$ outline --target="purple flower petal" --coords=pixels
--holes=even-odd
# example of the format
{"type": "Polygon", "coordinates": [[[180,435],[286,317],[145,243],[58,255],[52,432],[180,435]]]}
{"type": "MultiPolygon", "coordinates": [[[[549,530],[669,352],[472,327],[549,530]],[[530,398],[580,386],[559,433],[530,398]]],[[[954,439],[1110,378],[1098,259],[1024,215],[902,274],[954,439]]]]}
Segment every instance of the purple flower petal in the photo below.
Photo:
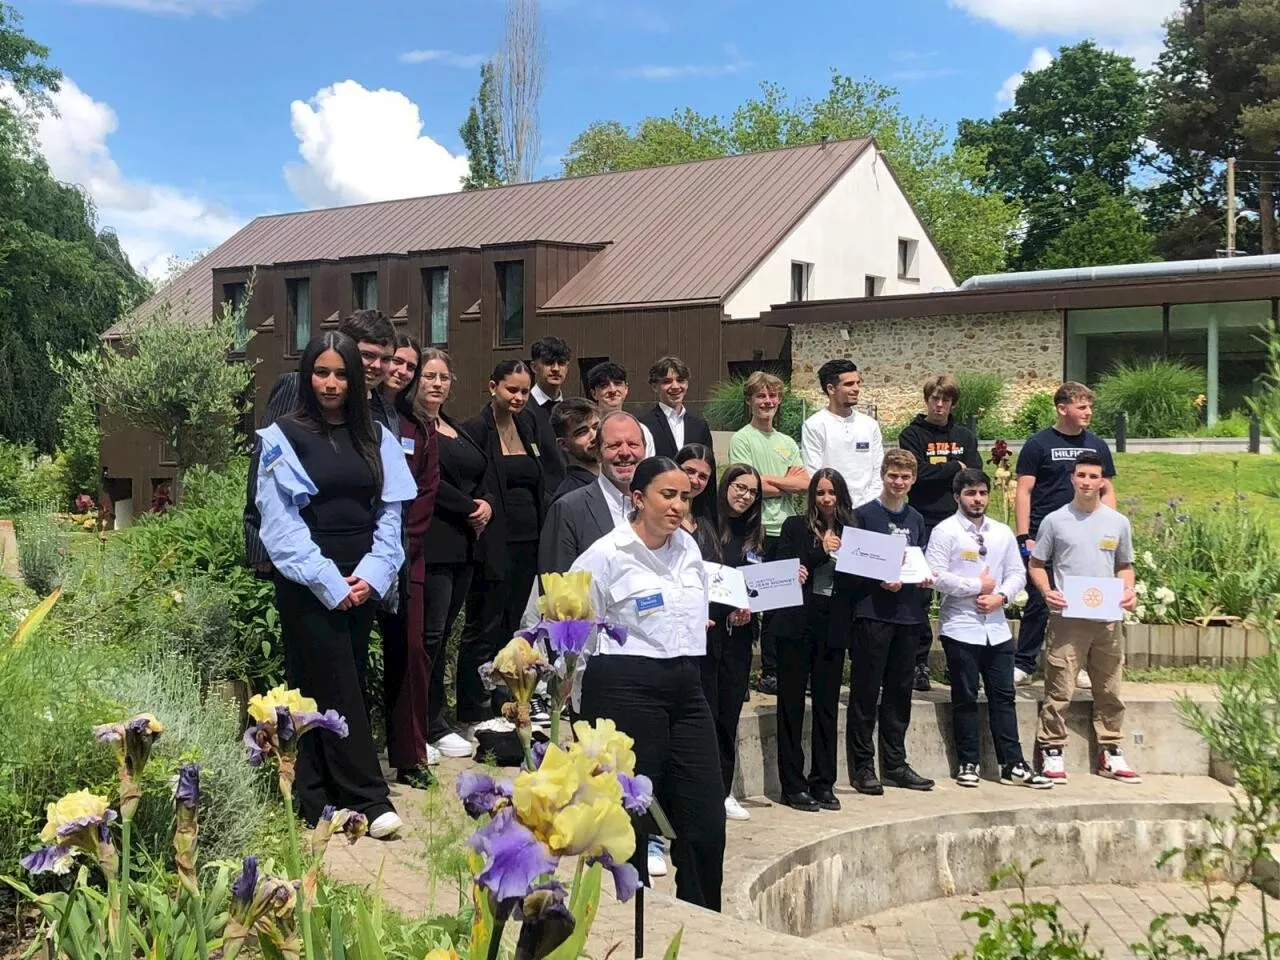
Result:
{"type": "Polygon", "coordinates": [[[25,870],[33,874],[49,873],[64,874],[68,872],[73,862],[74,851],[71,847],[60,845],[54,845],[32,852],[20,860],[20,866],[25,870]]]}
{"type": "Polygon", "coordinates": [[[469,816],[477,818],[486,813],[493,813],[501,799],[512,797],[512,785],[506,781],[497,781],[490,775],[472,770],[466,770],[459,776],[456,786],[457,794],[469,816]]]}
{"type": "Polygon", "coordinates": [[[532,743],[531,750],[535,770],[539,769],[546,754],[549,745],[549,741],[537,740],[532,743]]]}
{"type": "Polygon", "coordinates": [[[255,725],[250,727],[245,731],[242,740],[247,752],[247,761],[252,766],[259,766],[265,761],[271,748],[269,731],[262,725],[255,725]]]}
{"type": "Polygon", "coordinates": [[[200,765],[196,763],[189,763],[180,768],[178,774],[178,782],[174,800],[179,804],[193,810],[198,808],[200,800],[200,765]]]}
{"type": "Polygon", "coordinates": [[[485,690],[489,692],[492,692],[498,689],[497,685],[494,680],[494,668],[492,662],[486,662],[477,669],[485,690]]]}
{"type": "Polygon", "coordinates": [[[524,899],[515,905],[511,918],[526,923],[537,922],[554,913],[558,913],[556,907],[563,907],[567,896],[567,890],[559,880],[554,878],[534,887],[524,899]]]}
{"type": "Polygon", "coordinates": [[[115,810],[108,808],[102,817],[92,816],[81,817],[67,821],[60,825],[56,832],[57,838],[62,839],[79,833],[87,828],[104,826],[118,818],[115,810]]]}
{"type": "Polygon", "coordinates": [[[289,708],[281,706],[276,706],[276,727],[277,741],[282,744],[286,743],[294,739],[301,731],[295,731],[295,720],[289,708]]]}
{"type": "Polygon", "coordinates": [[[501,901],[525,896],[538,878],[555,871],[558,861],[528,828],[515,819],[513,811],[509,808],[501,811],[470,837],[469,844],[485,857],[485,866],[475,880],[501,901]]]}
{"type": "Polygon", "coordinates": [[[337,806],[330,804],[324,807],[319,819],[326,822],[331,821],[334,815],[337,811],[337,806]]]}
{"type": "Polygon", "coordinates": [[[641,886],[638,873],[635,867],[629,862],[618,863],[614,861],[611,855],[606,852],[600,856],[588,858],[587,863],[591,864],[599,862],[611,873],[614,882],[616,899],[621,902],[626,902],[630,900],[641,886]]]}
{"type": "Polygon", "coordinates": [[[582,620],[568,620],[544,622],[550,648],[555,653],[575,656],[582,654],[595,626],[594,622],[582,620]]]}
{"type": "Polygon", "coordinates": [[[246,908],[252,901],[258,882],[258,856],[250,855],[243,858],[241,874],[231,884],[231,893],[233,905],[238,904],[246,908]]]}
{"type": "Polygon", "coordinates": [[[598,625],[601,630],[610,638],[620,645],[624,645],[627,640],[627,628],[623,626],[601,621],[598,625]]]}
{"type": "Polygon", "coordinates": [[[615,773],[623,792],[622,803],[627,812],[634,814],[641,814],[647,811],[653,799],[653,787],[651,779],[642,774],[633,777],[620,773],[615,773]]]}
{"type": "Polygon", "coordinates": [[[123,743],[124,735],[124,730],[121,724],[103,724],[94,727],[94,736],[97,741],[104,744],[118,745],[123,743]]]}
{"type": "Polygon", "coordinates": [[[313,729],[324,730],[334,734],[340,738],[347,738],[349,731],[347,721],[335,709],[327,709],[323,713],[315,712],[306,712],[297,714],[293,719],[297,726],[298,736],[313,729]]]}

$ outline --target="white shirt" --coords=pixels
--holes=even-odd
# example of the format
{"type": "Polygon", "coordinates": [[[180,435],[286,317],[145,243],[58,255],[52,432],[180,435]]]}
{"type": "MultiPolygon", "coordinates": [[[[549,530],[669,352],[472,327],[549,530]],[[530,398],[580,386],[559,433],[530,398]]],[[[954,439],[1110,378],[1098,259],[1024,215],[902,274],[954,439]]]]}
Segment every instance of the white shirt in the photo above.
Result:
{"type": "Polygon", "coordinates": [[[700,657],[706,653],[706,625],[709,607],[709,585],[701,554],[693,538],[683,530],[676,530],[665,545],[654,552],[644,545],[629,523],[603,536],[584,552],[573,565],[571,571],[587,571],[592,575],[591,592],[595,616],[627,629],[627,642],[621,645],[598,630],[589,654],[640,656],[661,659],[689,656],[700,657]]]}
{"type": "Polygon", "coordinates": [[[644,423],[640,423],[640,427],[642,431],[645,447],[645,458],[656,456],[656,448],[652,434],[649,428],[644,423]]]}
{"type": "Polygon", "coordinates": [[[615,528],[628,524],[629,505],[623,493],[610,481],[601,474],[596,481],[604,493],[615,528]]]}
{"type": "Polygon", "coordinates": [[[531,399],[541,407],[549,401],[555,400],[557,402],[563,400],[563,393],[562,391],[554,398],[543,391],[540,385],[535,384],[530,392],[531,399]]]}
{"type": "Polygon", "coordinates": [[[677,453],[685,445],[685,422],[686,408],[682,406],[679,411],[663,403],[659,402],[658,406],[666,418],[674,439],[677,453]]]}
{"type": "Polygon", "coordinates": [[[1002,608],[986,614],[979,613],[976,604],[982,571],[985,567],[996,584],[995,592],[1011,600],[1026,584],[1026,575],[1014,533],[1008,526],[986,517],[977,525],[958,512],[934,527],[926,552],[927,563],[934,576],[934,589],[942,595],[939,622],[939,633],[956,641],[979,645],[997,645],[1010,640],[1012,635],[1002,608]]]}
{"type": "Polygon", "coordinates": [[[848,486],[854,508],[876,499],[883,489],[880,471],[883,458],[883,443],[879,425],[876,420],[855,410],[847,417],[841,417],[824,408],[806,419],[802,428],[801,452],[804,465],[810,474],[823,467],[833,468],[842,475],[848,486]]]}

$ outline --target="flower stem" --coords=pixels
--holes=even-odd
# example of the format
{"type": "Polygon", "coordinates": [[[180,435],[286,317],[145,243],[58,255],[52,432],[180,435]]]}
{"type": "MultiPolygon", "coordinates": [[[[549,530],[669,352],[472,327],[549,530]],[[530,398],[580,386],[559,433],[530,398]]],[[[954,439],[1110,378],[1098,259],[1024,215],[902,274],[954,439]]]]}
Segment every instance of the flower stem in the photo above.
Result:
{"type": "Polygon", "coordinates": [[[501,942],[506,921],[506,916],[501,914],[495,917],[494,929],[488,947],[486,960],[496,960],[498,955],[501,942]]]}
{"type": "Polygon", "coordinates": [[[196,930],[196,942],[199,960],[208,960],[209,956],[202,896],[198,889],[190,894],[196,930]]]}
{"type": "Polygon", "coordinates": [[[131,851],[132,817],[128,815],[122,819],[122,835],[119,886],[120,914],[119,943],[119,960],[130,960],[132,953],[129,920],[129,910],[131,867],[131,851]]]}
{"type": "MultiPolygon", "coordinates": [[[[289,838],[287,867],[290,880],[302,880],[302,857],[296,817],[293,810],[290,795],[285,792],[286,816],[289,838]]],[[[304,884],[298,891],[297,908],[298,920],[302,930],[306,957],[311,958],[316,956],[312,948],[311,912],[304,884]]]]}

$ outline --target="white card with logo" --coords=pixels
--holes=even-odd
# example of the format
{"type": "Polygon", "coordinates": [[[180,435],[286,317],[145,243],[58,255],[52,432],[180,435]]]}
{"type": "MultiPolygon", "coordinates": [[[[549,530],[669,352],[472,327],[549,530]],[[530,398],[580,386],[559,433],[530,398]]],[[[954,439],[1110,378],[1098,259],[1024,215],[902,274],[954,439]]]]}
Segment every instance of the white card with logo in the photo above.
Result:
{"type": "Polygon", "coordinates": [[[750,610],[755,613],[803,605],[803,594],[799,579],[800,560],[793,558],[758,564],[751,564],[738,568],[745,581],[750,610]]]}
{"type": "Polygon", "coordinates": [[[869,578],[876,581],[891,582],[899,580],[904,561],[906,542],[904,537],[878,533],[859,528],[845,526],[841,536],[841,546],[836,556],[836,571],[869,578]]]}
{"type": "Polygon", "coordinates": [[[1104,578],[1073,576],[1063,576],[1060,591],[1067,600],[1067,606],[1062,612],[1063,617],[1110,622],[1117,622],[1123,620],[1124,613],[1121,607],[1124,591],[1123,581],[1118,578],[1104,578]]]}
{"type": "Polygon", "coordinates": [[[932,578],[932,573],[928,565],[923,550],[919,547],[911,546],[906,548],[906,553],[899,579],[903,584],[918,584],[932,578]]]}
{"type": "Polygon", "coordinates": [[[708,576],[710,601],[739,609],[749,609],[748,589],[742,571],[736,568],[707,562],[704,566],[708,576]]]}

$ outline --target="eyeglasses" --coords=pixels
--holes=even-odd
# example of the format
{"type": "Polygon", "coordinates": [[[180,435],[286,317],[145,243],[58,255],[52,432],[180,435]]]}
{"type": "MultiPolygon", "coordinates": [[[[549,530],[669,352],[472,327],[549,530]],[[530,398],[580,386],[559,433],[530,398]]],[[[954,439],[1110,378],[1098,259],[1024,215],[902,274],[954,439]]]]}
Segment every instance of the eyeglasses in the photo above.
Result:
{"type": "Polygon", "coordinates": [[[420,379],[427,382],[433,382],[448,383],[452,381],[452,375],[448,373],[434,372],[426,372],[422,373],[420,379]]]}
{"type": "Polygon", "coordinates": [[[757,489],[740,482],[735,481],[729,484],[728,489],[731,492],[750,500],[756,499],[759,495],[757,489]]]}
{"type": "Polygon", "coordinates": [[[979,533],[972,534],[979,547],[978,554],[981,559],[987,555],[987,547],[986,549],[983,535],[979,533]]]}

